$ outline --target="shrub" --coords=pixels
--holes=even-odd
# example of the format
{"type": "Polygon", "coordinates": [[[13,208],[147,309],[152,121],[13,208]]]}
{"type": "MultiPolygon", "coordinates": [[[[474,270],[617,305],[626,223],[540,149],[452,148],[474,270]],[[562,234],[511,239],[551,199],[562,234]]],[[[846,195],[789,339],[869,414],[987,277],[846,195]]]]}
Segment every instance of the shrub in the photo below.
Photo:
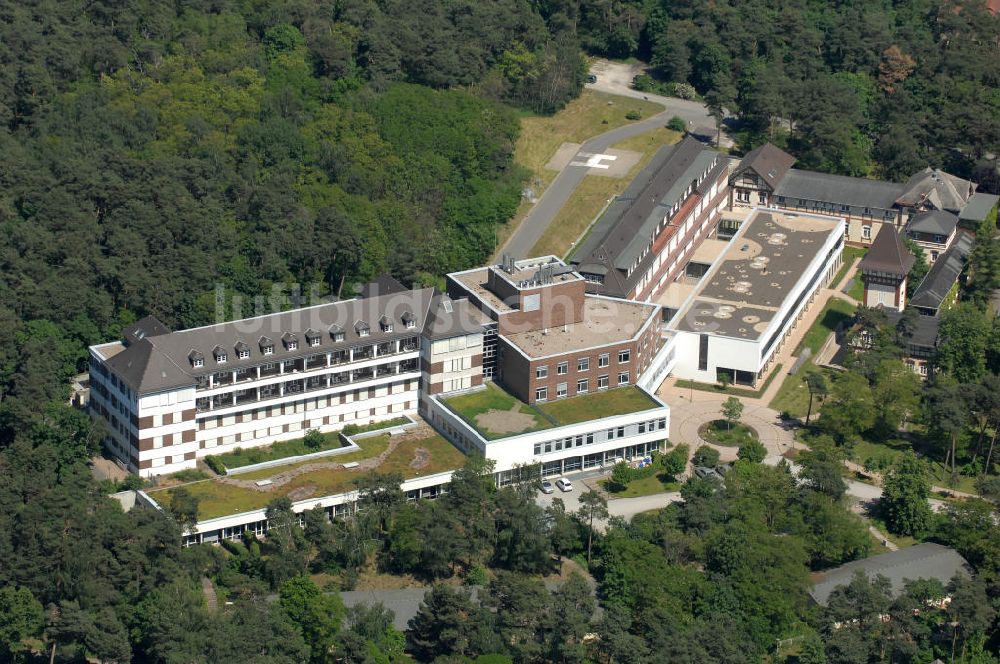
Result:
{"type": "Polygon", "coordinates": [[[146,481],[138,475],[134,474],[129,474],[119,485],[119,490],[140,490],[146,485],[146,481]]]}
{"type": "Polygon", "coordinates": [[[719,451],[707,445],[701,445],[695,452],[692,458],[692,463],[696,466],[714,467],[720,462],[720,455],[719,451]]]}
{"type": "Polygon", "coordinates": [[[994,476],[992,477],[985,477],[979,480],[976,485],[977,491],[982,495],[994,498],[1000,498],[1000,477],[994,476]]]}
{"type": "Polygon", "coordinates": [[[761,463],[766,456],[767,452],[765,446],[757,440],[753,440],[740,446],[737,456],[740,460],[752,463],[761,463]]]}
{"type": "Polygon", "coordinates": [[[172,475],[173,478],[184,482],[190,482],[207,479],[208,475],[203,471],[196,469],[186,469],[177,472],[172,475]]]}
{"type": "Polygon", "coordinates": [[[687,444],[679,444],[672,450],[663,456],[662,464],[665,471],[668,475],[675,477],[683,472],[686,468],[690,449],[687,444]]]}
{"type": "Polygon", "coordinates": [[[685,120],[684,120],[678,116],[673,116],[666,125],[668,129],[679,132],[685,132],[687,128],[687,124],[685,120]]]}
{"type": "Polygon", "coordinates": [[[635,110],[631,110],[625,113],[626,119],[634,121],[640,120],[642,116],[640,112],[635,110]]]}
{"type": "Polygon", "coordinates": [[[214,455],[209,455],[204,457],[204,461],[208,467],[212,469],[216,473],[220,475],[226,475],[226,467],[218,457],[214,455]]]}
{"type": "Polygon", "coordinates": [[[672,84],[673,89],[672,91],[672,95],[682,99],[691,100],[697,98],[697,93],[694,87],[690,84],[681,82],[672,84]]]}
{"type": "Polygon", "coordinates": [[[612,490],[622,490],[634,479],[632,469],[623,460],[614,465],[609,481],[612,486],[612,490]]]}
{"type": "Polygon", "coordinates": [[[632,84],[633,88],[637,90],[646,92],[654,90],[655,83],[652,77],[646,74],[641,74],[634,77],[632,84]]]}
{"type": "Polygon", "coordinates": [[[310,449],[316,449],[322,446],[325,441],[325,436],[317,429],[309,429],[303,438],[303,444],[310,449]]]}
{"type": "Polygon", "coordinates": [[[464,576],[467,584],[474,586],[484,586],[488,584],[489,580],[488,574],[485,568],[481,565],[474,565],[467,570],[466,571],[464,576]]]}

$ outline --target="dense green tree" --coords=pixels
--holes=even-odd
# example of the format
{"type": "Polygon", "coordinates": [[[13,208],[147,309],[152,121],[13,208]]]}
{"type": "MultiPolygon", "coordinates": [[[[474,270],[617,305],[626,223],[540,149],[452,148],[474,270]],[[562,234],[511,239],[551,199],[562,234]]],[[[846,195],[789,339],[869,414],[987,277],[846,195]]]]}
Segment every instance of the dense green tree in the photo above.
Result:
{"type": "Polygon", "coordinates": [[[442,585],[436,585],[428,591],[416,615],[410,620],[406,637],[409,650],[421,661],[430,661],[439,656],[469,656],[478,654],[475,636],[480,615],[480,610],[472,604],[469,594],[465,591],[442,585]]]}
{"type": "Polygon", "coordinates": [[[578,513],[582,521],[587,524],[587,560],[589,565],[591,559],[594,531],[594,524],[595,520],[605,519],[608,515],[607,504],[607,500],[592,488],[580,495],[580,508],[578,513]]]}
{"type": "Polygon", "coordinates": [[[7,586],[0,588],[0,647],[4,657],[12,661],[17,661],[28,652],[28,647],[23,641],[27,638],[40,638],[45,622],[45,616],[42,605],[35,599],[27,588],[7,586]]]}
{"type": "Polygon", "coordinates": [[[875,416],[873,396],[867,380],[862,376],[852,372],[839,373],[833,382],[829,396],[824,405],[819,421],[820,428],[829,434],[840,444],[851,444],[860,433],[870,428],[874,422],[875,416]]]}
{"type": "Polygon", "coordinates": [[[723,416],[727,423],[727,426],[730,430],[734,424],[738,424],[744,409],[743,403],[735,397],[730,397],[722,404],[721,411],[723,416]]]}
{"type": "Polygon", "coordinates": [[[981,310],[970,303],[961,302],[942,312],[940,317],[939,336],[935,359],[935,365],[939,370],[947,372],[960,383],[974,383],[982,379],[986,371],[986,353],[990,329],[990,322],[981,310]]]}
{"type": "Polygon", "coordinates": [[[691,459],[691,463],[696,466],[715,467],[719,462],[720,458],[720,454],[718,450],[708,445],[702,445],[696,449],[691,459]]]}
{"type": "Polygon", "coordinates": [[[882,496],[880,500],[880,509],[887,525],[891,531],[900,534],[921,537],[926,534],[931,524],[931,512],[928,500],[930,493],[930,484],[924,462],[909,452],[900,458],[893,467],[885,480],[882,496]]]}
{"type": "Polygon", "coordinates": [[[306,576],[298,576],[290,579],[282,584],[279,591],[279,604],[291,620],[299,629],[311,652],[310,662],[329,662],[345,613],[345,609],[338,595],[325,593],[306,576]]]}

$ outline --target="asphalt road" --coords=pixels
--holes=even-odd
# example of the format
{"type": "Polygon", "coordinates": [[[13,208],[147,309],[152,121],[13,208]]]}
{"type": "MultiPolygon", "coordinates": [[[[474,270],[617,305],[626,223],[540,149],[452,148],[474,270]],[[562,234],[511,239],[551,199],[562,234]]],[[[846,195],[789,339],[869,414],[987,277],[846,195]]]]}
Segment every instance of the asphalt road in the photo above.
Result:
{"type": "MultiPolygon", "coordinates": [[[[688,122],[690,130],[715,126],[715,121],[709,114],[705,106],[697,102],[639,92],[630,87],[631,80],[637,71],[636,66],[599,61],[590,69],[597,77],[597,83],[587,84],[588,88],[603,92],[642,99],[664,106],[664,111],[643,120],[611,130],[590,139],[583,143],[577,154],[582,153],[592,154],[601,152],[626,139],[666,125],[670,118],[678,116],[688,122]]],[[[588,173],[589,167],[567,165],[545,191],[513,234],[501,248],[501,252],[510,254],[516,259],[531,257],[531,251],[553,220],[588,173]]],[[[731,141],[723,134],[723,145],[730,145],[731,141]]],[[[575,157],[569,161],[586,161],[586,158],[575,157]]]]}

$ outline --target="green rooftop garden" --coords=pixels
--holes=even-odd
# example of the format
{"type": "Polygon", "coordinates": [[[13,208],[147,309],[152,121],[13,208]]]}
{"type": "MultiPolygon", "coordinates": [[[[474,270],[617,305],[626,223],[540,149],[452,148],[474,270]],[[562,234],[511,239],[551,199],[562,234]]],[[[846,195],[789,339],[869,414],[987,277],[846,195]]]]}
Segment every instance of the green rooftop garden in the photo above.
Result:
{"type": "MultiPolygon", "coordinates": [[[[340,448],[344,445],[340,438],[340,430],[321,434],[323,438],[323,443],[315,447],[309,447],[304,437],[274,443],[268,446],[242,449],[238,448],[230,452],[213,456],[229,470],[249,465],[340,448]]],[[[405,417],[398,417],[388,420],[360,426],[347,425],[342,432],[349,436],[363,432],[390,428],[407,424],[412,421],[405,417]]]]}
{"type": "Polygon", "coordinates": [[[546,419],[537,408],[530,406],[507,392],[494,383],[490,381],[483,390],[464,394],[442,400],[445,404],[487,439],[492,440],[519,434],[551,428],[554,424],[546,419]]]}
{"type": "Polygon", "coordinates": [[[488,440],[494,440],[516,435],[618,415],[648,410],[660,406],[650,396],[633,386],[597,392],[533,405],[529,405],[510,394],[494,383],[487,383],[486,389],[442,400],[446,405],[488,440]]]}
{"type": "MultiPolygon", "coordinates": [[[[353,489],[355,480],[374,470],[383,474],[400,473],[406,480],[459,468],[464,462],[463,454],[438,434],[425,429],[404,434],[393,440],[388,433],[357,440],[360,450],[328,459],[318,459],[308,463],[285,466],[227,478],[220,478],[184,485],[185,489],[199,500],[199,519],[208,519],[263,508],[274,499],[281,496],[287,496],[294,501],[344,493],[353,489]],[[388,451],[382,462],[373,467],[346,469],[341,464],[375,459],[388,451]],[[269,490],[259,490],[253,482],[270,478],[275,484],[269,490]],[[315,468],[303,469],[314,464],[315,468]]],[[[169,506],[173,488],[147,491],[163,507],[169,506]]]]}
{"type": "Polygon", "coordinates": [[[631,413],[660,407],[648,394],[633,386],[601,391],[545,403],[538,406],[540,410],[561,425],[568,425],[618,415],[631,413]]]}

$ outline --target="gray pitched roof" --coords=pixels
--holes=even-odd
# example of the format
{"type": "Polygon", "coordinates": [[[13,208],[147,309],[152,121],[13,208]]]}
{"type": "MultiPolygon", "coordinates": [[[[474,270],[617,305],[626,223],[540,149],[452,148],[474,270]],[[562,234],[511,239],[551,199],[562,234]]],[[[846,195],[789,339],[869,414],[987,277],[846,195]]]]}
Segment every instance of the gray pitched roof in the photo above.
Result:
{"type": "Polygon", "coordinates": [[[968,201],[961,211],[959,217],[964,220],[969,220],[979,222],[985,220],[992,210],[1000,204],[1000,196],[991,194],[976,192],[968,201]]]}
{"type": "MultiPolygon", "coordinates": [[[[912,334],[908,344],[912,348],[934,349],[937,343],[940,320],[937,316],[919,315],[913,318],[914,324],[912,334]]],[[[904,314],[894,309],[884,309],[889,324],[895,327],[904,314]]]]}
{"type": "Polygon", "coordinates": [[[427,324],[424,331],[424,335],[431,340],[443,339],[468,334],[479,333],[483,331],[483,326],[493,321],[475,306],[466,298],[452,300],[447,294],[437,294],[432,304],[427,324]]]}
{"type": "Polygon", "coordinates": [[[368,298],[337,302],[198,328],[144,337],[107,360],[107,365],[135,391],[141,394],[152,393],[196,384],[197,378],[221,370],[233,370],[262,363],[308,356],[315,352],[412,336],[417,332],[399,325],[393,333],[382,332],[378,325],[362,340],[354,329],[355,322],[376,321],[384,314],[398,321],[404,312],[410,312],[416,317],[416,330],[420,330],[428,317],[434,289],[426,288],[368,298]],[[265,357],[256,346],[251,346],[251,358],[240,360],[233,351],[236,343],[243,341],[247,344],[264,336],[274,339],[301,335],[310,328],[330,331],[332,325],[344,329],[344,341],[334,342],[331,332],[322,335],[319,349],[304,344],[292,351],[282,344],[275,345],[273,354],[265,357]],[[203,354],[205,367],[195,368],[190,358],[192,351],[203,354]],[[227,353],[227,362],[219,364],[213,354],[217,346],[227,353]]]}
{"type": "MultiPolygon", "coordinates": [[[[571,261],[585,272],[607,275],[602,292],[624,296],[630,289],[626,275],[652,240],[664,218],[675,204],[682,201],[688,188],[707,172],[710,180],[728,166],[718,152],[707,148],[689,135],[677,145],[661,147],[651,162],[613,202],[593,227],[584,241],[573,254],[571,261]]],[[[696,193],[705,193],[696,187],[696,193]]]]}
{"type": "Polygon", "coordinates": [[[128,345],[145,337],[150,336],[154,336],[170,332],[169,328],[153,315],[148,315],[123,329],[122,334],[122,338],[125,344],[128,345]]]}
{"type": "Polygon", "coordinates": [[[916,289],[910,301],[911,306],[929,309],[939,309],[953,286],[957,282],[972,251],[974,242],[971,235],[963,232],[958,235],[946,252],[937,259],[916,289]]]}
{"type": "Polygon", "coordinates": [[[796,160],[793,156],[785,152],[771,143],[765,143],[745,155],[732,175],[737,175],[745,170],[750,169],[763,179],[772,190],[776,189],[796,160]]]}
{"type": "Polygon", "coordinates": [[[958,216],[950,212],[939,210],[932,210],[915,214],[906,226],[906,230],[921,233],[949,236],[955,231],[958,223],[958,216]]]}
{"type": "Polygon", "coordinates": [[[859,268],[862,272],[867,271],[894,274],[902,276],[908,274],[915,259],[906,248],[898,232],[890,225],[883,223],[871,247],[859,263],[859,268]]]}
{"type": "Polygon", "coordinates": [[[790,169],[774,191],[775,195],[793,199],[825,202],[835,206],[847,205],[860,211],[864,208],[888,210],[893,209],[896,200],[902,190],[902,186],[896,183],[795,169],[790,169]]]}
{"type": "Polygon", "coordinates": [[[911,177],[903,187],[901,194],[897,197],[897,202],[900,206],[945,210],[956,212],[962,210],[974,192],[976,187],[974,183],[938,170],[928,167],[911,177]]]}
{"type": "Polygon", "coordinates": [[[856,572],[862,572],[870,578],[881,575],[889,579],[893,596],[901,595],[906,580],[929,579],[937,579],[946,585],[955,574],[969,576],[968,565],[964,558],[953,549],[936,543],[922,543],[910,547],[852,562],[816,575],[816,580],[810,593],[811,597],[822,606],[826,606],[831,594],[837,587],[849,584],[856,572]]]}

